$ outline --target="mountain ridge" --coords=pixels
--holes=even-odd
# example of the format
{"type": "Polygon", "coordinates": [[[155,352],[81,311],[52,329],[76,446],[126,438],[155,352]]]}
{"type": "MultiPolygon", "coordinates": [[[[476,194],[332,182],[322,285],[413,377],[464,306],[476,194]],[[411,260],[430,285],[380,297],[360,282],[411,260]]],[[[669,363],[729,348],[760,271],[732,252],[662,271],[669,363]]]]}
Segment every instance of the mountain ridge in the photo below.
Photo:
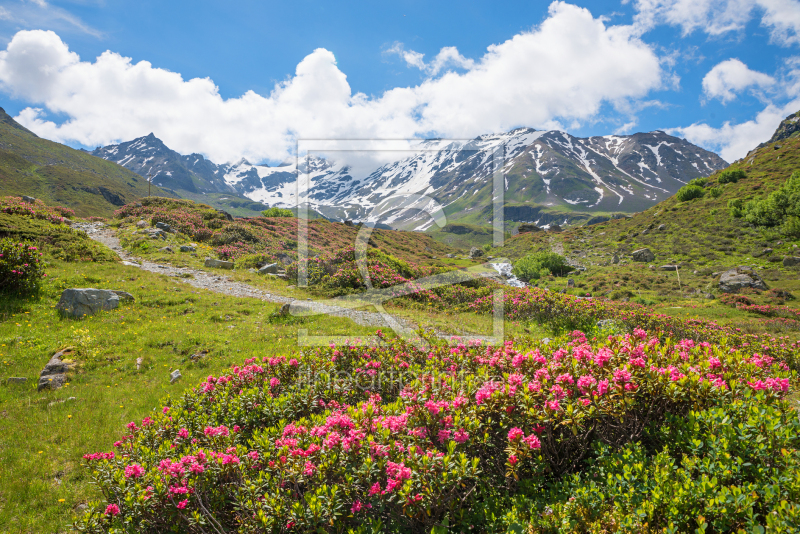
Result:
{"type": "Polygon", "coordinates": [[[718,155],[659,130],[628,135],[613,135],[578,138],[560,130],[537,130],[522,127],[501,134],[484,134],[466,142],[437,139],[420,140],[405,157],[381,165],[368,173],[357,174],[345,163],[309,155],[277,166],[254,165],[243,158],[235,163],[216,164],[197,154],[185,156],[170,150],[154,134],[95,150],[93,154],[118,163],[142,175],[154,171],[154,182],[179,191],[237,194],[263,204],[291,208],[304,203],[333,220],[383,221],[401,229],[428,230],[433,222],[419,204],[411,202],[399,209],[397,199],[417,195],[436,200],[450,219],[486,225],[485,207],[491,204],[493,167],[490,155],[503,149],[502,171],[505,175],[505,202],[510,209],[511,222],[555,223],[566,224],[585,222],[597,216],[640,211],[671,195],[692,178],[706,176],[728,165],[718,155]],[[308,174],[311,185],[307,195],[297,198],[297,174],[308,174]],[[544,213],[535,220],[525,219],[523,213],[544,213]],[[158,160],[158,154],[167,152],[168,157],[158,160]]]}

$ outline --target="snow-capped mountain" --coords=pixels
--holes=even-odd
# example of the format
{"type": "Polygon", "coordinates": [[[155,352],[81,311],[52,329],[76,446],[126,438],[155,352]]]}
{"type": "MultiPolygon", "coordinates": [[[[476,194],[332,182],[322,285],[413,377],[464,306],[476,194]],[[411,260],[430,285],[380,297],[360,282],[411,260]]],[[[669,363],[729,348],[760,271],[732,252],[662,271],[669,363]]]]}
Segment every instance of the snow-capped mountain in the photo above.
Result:
{"type": "Polygon", "coordinates": [[[182,155],[170,149],[152,133],[146,136],[116,145],[111,145],[93,150],[92,155],[115,162],[144,177],[152,176],[152,183],[159,186],[199,193],[218,192],[236,194],[236,190],[224,180],[225,166],[219,166],[207,160],[201,154],[182,155]]]}
{"type": "Polygon", "coordinates": [[[491,219],[492,191],[495,173],[502,177],[506,220],[537,222],[543,209],[558,212],[604,213],[640,211],[674,194],[685,182],[726,167],[727,163],[715,154],[660,131],[621,136],[614,135],[578,138],[561,131],[540,131],[522,127],[506,133],[482,135],[470,141],[422,140],[401,158],[366,172],[357,173],[342,162],[310,156],[276,167],[253,165],[244,160],[232,164],[216,165],[199,155],[182,156],[169,150],[152,135],[95,151],[95,155],[110,159],[142,175],[153,172],[155,182],[170,187],[170,180],[186,180],[193,175],[195,187],[227,188],[263,204],[293,207],[303,202],[331,219],[380,220],[400,228],[424,230],[432,224],[432,218],[419,209],[440,205],[450,220],[465,218],[477,223],[491,219]],[[310,180],[307,194],[298,195],[297,178],[310,180]],[[188,177],[174,170],[178,163],[188,177]]]}

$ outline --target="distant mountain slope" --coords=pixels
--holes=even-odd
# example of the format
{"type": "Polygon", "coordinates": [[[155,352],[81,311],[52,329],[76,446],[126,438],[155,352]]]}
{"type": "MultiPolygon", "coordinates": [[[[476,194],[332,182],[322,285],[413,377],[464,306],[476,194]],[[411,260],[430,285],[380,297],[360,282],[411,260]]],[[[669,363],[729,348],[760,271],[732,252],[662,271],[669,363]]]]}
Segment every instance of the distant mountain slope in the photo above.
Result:
{"type": "Polygon", "coordinates": [[[115,145],[111,145],[93,150],[92,155],[119,164],[145,178],[152,175],[153,184],[175,192],[178,196],[209,204],[219,209],[223,209],[239,216],[254,216],[267,207],[256,200],[244,197],[233,187],[225,182],[223,177],[229,166],[225,165],[217,165],[207,160],[201,154],[181,155],[170,149],[152,133],[149,135],[115,145]]]}
{"type": "MultiPolygon", "coordinates": [[[[96,158],[85,152],[43,139],[21,126],[0,107],[0,195],[26,195],[42,199],[49,204],[60,204],[74,209],[79,216],[109,216],[120,206],[147,195],[148,187],[146,180],[119,165],[96,158]]],[[[152,194],[160,196],[175,196],[154,185],[152,194]]]]}
{"type": "Polygon", "coordinates": [[[275,167],[253,165],[244,160],[231,164],[214,164],[196,153],[185,157],[169,149],[153,135],[95,150],[93,154],[116,162],[144,176],[152,171],[155,183],[172,189],[182,196],[209,201],[203,196],[213,194],[240,195],[271,206],[292,207],[303,202],[331,219],[381,220],[401,229],[426,230],[433,224],[429,216],[413,204],[400,211],[390,212],[396,200],[412,195],[426,195],[443,205],[449,220],[481,225],[491,220],[493,156],[498,154],[505,177],[506,220],[513,222],[563,223],[589,220],[593,215],[637,212],[671,195],[692,178],[706,176],[728,165],[718,155],[660,131],[623,136],[578,138],[561,131],[537,131],[526,127],[501,134],[482,135],[470,141],[424,140],[395,161],[359,174],[342,162],[307,156],[295,162],[275,167]],[[297,198],[297,173],[310,175],[309,194],[297,198]]]}

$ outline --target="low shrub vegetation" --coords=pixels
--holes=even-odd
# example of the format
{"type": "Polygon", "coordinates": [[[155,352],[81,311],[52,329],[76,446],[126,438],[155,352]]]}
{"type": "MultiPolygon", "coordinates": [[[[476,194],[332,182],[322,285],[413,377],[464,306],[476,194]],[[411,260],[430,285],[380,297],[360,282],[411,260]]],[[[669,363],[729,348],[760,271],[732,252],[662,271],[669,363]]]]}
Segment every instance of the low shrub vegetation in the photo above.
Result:
{"type": "Polygon", "coordinates": [[[717,181],[719,184],[734,183],[746,178],[746,174],[744,170],[740,169],[732,169],[730,170],[725,170],[721,172],[717,175],[717,181]]]}
{"type": "Polygon", "coordinates": [[[515,263],[512,270],[513,274],[523,281],[537,280],[546,276],[552,275],[562,276],[570,272],[575,269],[569,265],[564,257],[558,254],[549,252],[539,252],[526,255],[515,263]]]}
{"type": "Polygon", "coordinates": [[[679,201],[684,202],[704,197],[705,192],[702,186],[695,184],[691,184],[690,181],[690,185],[682,186],[678,191],[676,196],[679,201]]]}
{"type": "Polygon", "coordinates": [[[789,418],[781,399],[787,394],[792,375],[786,365],[770,357],[721,345],[659,339],[638,328],[633,334],[590,340],[578,331],[556,343],[529,342],[487,346],[477,343],[449,345],[427,335],[425,344],[382,338],[383,344],[366,348],[330,345],[290,359],[284,356],[249,359],[223,376],[212,377],[142,421],[128,423],[126,435],[115,444],[116,451],[87,453],[84,460],[105,499],[94,503],[76,525],[79,531],[192,532],[427,532],[433,529],[556,532],[567,522],[572,530],[583,522],[596,532],[602,524],[614,524],[632,531],[672,529],[696,521],[732,526],[796,524],[797,511],[783,500],[798,497],[796,416],[789,427],[777,425],[789,418]],[[748,449],[738,438],[754,439],[761,434],[760,445],[748,449]],[[736,512],[722,510],[729,497],[736,512]],[[709,510],[707,519],[697,518],[701,510],[709,510]]]}
{"type": "Polygon", "coordinates": [[[261,212],[262,216],[270,218],[271,217],[293,217],[296,215],[289,209],[285,209],[276,207],[272,207],[268,209],[261,212]]]}
{"type": "Polygon", "coordinates": [[[732,216],[743,219],[748,223],[757,227],[781,227],[785,234],[796,237],[800,236],[800,171],[795,171],[781,188],[771,193],[765,198],[752,200],[745,203],[739,198],[728,203],[732,216]]]}

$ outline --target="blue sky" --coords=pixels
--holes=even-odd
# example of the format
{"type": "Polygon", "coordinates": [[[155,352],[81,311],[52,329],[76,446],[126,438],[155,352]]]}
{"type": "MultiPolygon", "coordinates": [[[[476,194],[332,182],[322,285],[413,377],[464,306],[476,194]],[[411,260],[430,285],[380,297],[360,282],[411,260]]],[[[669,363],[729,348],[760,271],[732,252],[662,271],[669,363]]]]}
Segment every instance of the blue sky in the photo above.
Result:
{"type": "Polygon", "coordinates": [[[799,2],[792,0],[648,0],[573,2],[388,2],[163,2],[8,0],[0,3],[0,90],[4,109],[38,134],[76,147],[109,144],[153,132],[179,152],[202,152],[217,162],[245,156],[254,161],[279,161],[291,150],[294,138],[450,136],[466,137],[514,127],[560,128],[581,136],[666,129],[734,160],[771,135],[781,117],[800,109],[799,2]]]}

